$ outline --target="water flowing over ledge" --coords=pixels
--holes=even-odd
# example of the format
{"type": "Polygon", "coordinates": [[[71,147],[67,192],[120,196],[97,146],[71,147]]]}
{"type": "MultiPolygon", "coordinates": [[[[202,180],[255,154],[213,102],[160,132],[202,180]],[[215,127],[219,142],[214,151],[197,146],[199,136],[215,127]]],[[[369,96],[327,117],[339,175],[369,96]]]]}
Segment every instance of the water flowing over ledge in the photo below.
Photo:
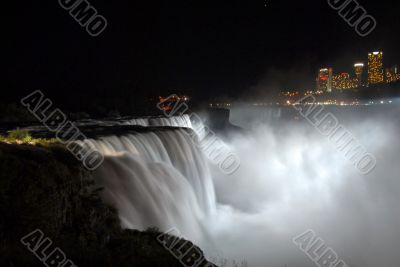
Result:
{"type": "MultiPolygon", "coordinates": [[[[194,143],[188,130],[180,128],[164,130],[160,129],[149,132],[125,134],[120,136],[108,136],[95,139],[88,139],[84,142],[97,150],[105,156],[105,161],[95,173],[97,184],[105,188],[101,195],[108,204],[116,205],[124,228],[143,230],[150,226],[157,226],[161,231],[166,231],[174,227],[180,230],[182,234],[198,242],[206,235],[204,222],[210,219],[216,212],[216,203],[213,183],[207,160],[204,154],[194,143]]],[[[174,126],[190,128],[191,124],[188,116],[165,119],[137,120],[128,122],[134,124],[148,124],[162,126],[174,126]]]]}

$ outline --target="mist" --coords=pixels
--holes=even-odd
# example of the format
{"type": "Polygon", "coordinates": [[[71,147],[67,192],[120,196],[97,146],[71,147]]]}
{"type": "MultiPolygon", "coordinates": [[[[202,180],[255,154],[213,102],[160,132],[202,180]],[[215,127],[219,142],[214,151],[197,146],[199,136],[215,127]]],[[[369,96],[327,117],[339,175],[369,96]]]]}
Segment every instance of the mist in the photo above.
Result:
{"type": "MultiPolygon", "coordinates": [[[[397,176],[400,172],[398,135],[400,128],[399,114],[400,104],[388,105],[326,108],[336,116],[340,123],[378,160],[375,169],[367,175],[363,175],[343,155],[327,137],[322,135],[291,107],[278,108],[243,106],[231,108],[230,122],[242,128],[233,127],[223,138],[225,145],[241,160],[240,168],[231,175],[225,175],[218,167],[183,129],[179,128],[122,136],[111,136],[89,141],[105,155],[105,162],[96,173],[97,181],[104,189],[102,196],[107,203],[117,207],[123,228],[144,230],[152,226],[164,232],[176,227],[185,238],[193,241],[203,249],[207,257],[221,267],[236,266],[232,261],[240,262],[245,261],[252,267],[277,267],[281,266],[310,267],[316,264],[292,242],[293,238],[310,229],[337,253],[338,257],[352,267],[398,267],[400,256],[397,249],[400,244],[400,214],[397,206],[400,200],[400,182],[397,176]]],[[[156,119],[142,125],[159,125],[188,127],[188,120],[156,119]]],[[[128,123],[138,124],[137,119],[128,123]]]]}
{"type": "Polygon", "coordinates": [[[290,68],[282,69],[278,67],[267,69],[259,76],[253,86],[251,86],[245,90],[243,94],[236,98],[235,102],[262,101],[274,101],[278,99],[281,92],[290,91],[306,91],[315,86],[315,80],[316,72],[311,65],[304,64],[302,65],[295,65],[290,68]]]}
{"type": "Polygon", "coordinates": [[[400,147],[397,141],[400,128],[398,116],[399,105],[389,107],[381,108],[376,112],[363,116],[354,112],[348,112],[343,116],[336,112],[341,121],[377,159],[377,166],[373,172],[365,176],[360,174],[324,136],[304,121],[284,121],[273,123],[261,116],[254,116],[251,123],[245,109],[231,110],[231,121],[240,126],[245,126],[249,131],[244,134],[231,134],[229,144],[241,159],[241,165],[238,171],[230,176],[225,176],[216,168],[212,169],[219,211],[216,219],[209,223],[218,251],[209,251],[217,258],[223,258],[248,261],[250,266],[283,266],[308,267],[315,265],[291,240],[310,228],[350,266],[359,267],[397,267],[400,260],[398,249],[400,245],[400,214],[398,206],[400,199],[400,183],[398,176],[400,169],[398,156],[400,147]]]}

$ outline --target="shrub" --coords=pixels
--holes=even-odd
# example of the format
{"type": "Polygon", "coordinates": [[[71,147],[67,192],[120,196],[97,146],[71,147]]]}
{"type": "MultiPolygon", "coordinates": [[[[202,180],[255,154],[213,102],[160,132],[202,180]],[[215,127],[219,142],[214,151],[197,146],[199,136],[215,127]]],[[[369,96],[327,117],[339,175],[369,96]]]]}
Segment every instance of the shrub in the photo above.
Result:
{"type": "Polygon", "coordinates": [[[62,145],[57,139],[53,138],[49,139],[37,138],[33,138],[30,134],[28,130],[18,128],[9,132],[8,136],[1,136],[0,134],[0,142],[10,143],[11,144],[28,144],[33,145],[50,148],[57,147],[59,146],[62,147],[62,145]]]}
{"type": "Polygon", "coordinates": [[[16,128],[18,129],[13,130],[9,132],[8,138],[10,141],[13,140],[20,140],[22,141],[27,140],[31,140],[32,138],[30,135],[28,130],[24,129],[16,128]]]}

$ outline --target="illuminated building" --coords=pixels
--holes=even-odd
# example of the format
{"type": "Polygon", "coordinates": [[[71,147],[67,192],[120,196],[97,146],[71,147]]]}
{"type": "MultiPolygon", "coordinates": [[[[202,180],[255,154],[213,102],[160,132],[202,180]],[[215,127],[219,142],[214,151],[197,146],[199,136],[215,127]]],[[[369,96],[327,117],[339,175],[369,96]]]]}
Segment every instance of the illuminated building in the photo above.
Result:
{"type": "Polygon", "coordinates": [[[397,66],[384,69],[383,60],[383,52],[380,51],[368,53],[368,66],[362,62],[354,64],[354,70],[355,76],[347,73],[342,73],[337,75],[333,75],[333,68],[324,68],[319,70],[316,80],[317,88],[312,94],[323,94],[327,92],[331,92],[335,89],[340,90],[355,89],[370,85],[376,85],[384,83],[391,83],[400,82],[400,74],[397,66]]]}
{"type": "Polygon", "coordinates": [[[363,63],[357,63],[354,65],[357,81],[358,88],[359,87],[361,87],[363,83],[363,79],[364,65],[363,63]]]}
{"type": "Polygon", "coordinates": [[[350,75],[347,73],[341,73],[341,74],[334,76],[333,77],[333,88],[338,89],[336,90],[341,90],[354,89],[358,87],[358,79],[356,78],[350,78],[350,75]]]}
{"type": "Polygon", "coordinates": [[[397,82],[399,80],[400,76],[399,72],[398,74],[398,70],[397,66],[395,66],[391,68],[387,68],[385,72],[386,74],[386,82],[389,83],[397,82]]]}
{"type": "Polygon", "coordinates": [[[377,84],[384,83],[383,61],[383,52],[374,52],[368,54],[368,83],[374,85],[372,84],[377,84]]]}
{"type": "Polygon", "coordinates": [[[320,69],[318,74],[317,81],[317,91],[328,92],[332,92],[332,82],[333,72],[332,68],[322,68],[324,69],[320,69]]]}
{"type": "Polygon", "coordinates": [[[331,68],[329,68],[328,73],[328,81],[327,92],[332,92],[333,75],[333,69],[331,68]]]}
{"type": "Polygon", "coordinates": [[[166,111],[173,111],[174,108],[178,107],[179,104],[188,102],[190,99],[189,97],[185,96],[172,95],[172,96],[167,97],[159,96],[159,102],[158,107],[163,110],[166,111]]]}

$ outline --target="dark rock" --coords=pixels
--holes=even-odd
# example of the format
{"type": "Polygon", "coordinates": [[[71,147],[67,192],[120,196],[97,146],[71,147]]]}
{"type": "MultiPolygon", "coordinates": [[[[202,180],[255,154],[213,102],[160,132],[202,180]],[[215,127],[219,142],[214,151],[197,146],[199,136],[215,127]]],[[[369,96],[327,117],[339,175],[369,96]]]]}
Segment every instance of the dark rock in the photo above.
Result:
{"type": "Polygon", "coordinates": [[[44,235],[53,241],[54,247],[59,247],[77,266],[139,266],[148,267],[166,266],[170,267],[182,266],[157,240],[158,233],[153,231],[145,232],[121,229],[116,209],[104,204],[98,194],[100,189],[94,187],[93,179],[90,172],[86,171],[81,164],[66,150],[58,146],[45,148],[23,145],[8,145],[0,142],[0,266],[45,266],[19,240],[36,229],[43,231],[44,235]]]}

